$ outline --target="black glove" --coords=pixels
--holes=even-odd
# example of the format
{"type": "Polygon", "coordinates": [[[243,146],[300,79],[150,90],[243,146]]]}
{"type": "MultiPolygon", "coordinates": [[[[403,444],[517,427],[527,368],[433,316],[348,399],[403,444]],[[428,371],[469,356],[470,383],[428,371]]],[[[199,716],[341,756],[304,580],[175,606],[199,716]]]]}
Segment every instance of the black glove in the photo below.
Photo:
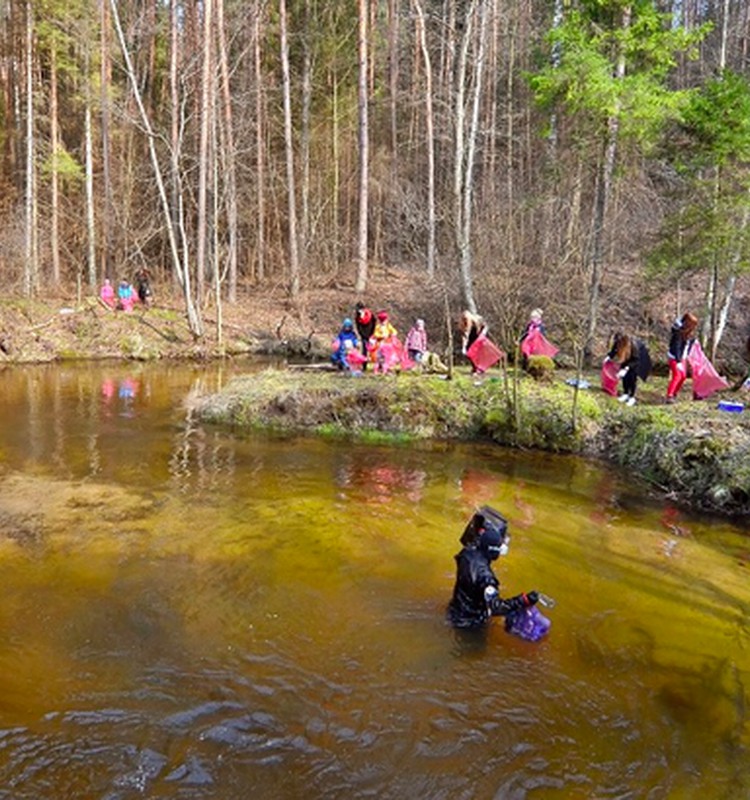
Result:
{"type": "Polygon", "coordinates": [[[523,595],[525,604],[527,607],[535,605],[539,600],[539,595],[537,591],[532,591],[523,595]]]}

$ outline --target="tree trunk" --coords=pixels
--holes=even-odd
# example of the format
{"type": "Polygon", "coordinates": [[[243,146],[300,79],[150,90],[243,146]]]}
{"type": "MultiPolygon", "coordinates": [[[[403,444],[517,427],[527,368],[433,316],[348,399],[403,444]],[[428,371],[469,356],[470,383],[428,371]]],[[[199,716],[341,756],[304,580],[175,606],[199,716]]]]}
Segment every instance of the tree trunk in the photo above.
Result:
{"type": "Polygon", "coordinates": [[[287,11],[286,0],[280,0],[279,5],[280,42],[283,82],[284,131],[286,162],[287,188],[289,264],[290,282],[290,293],[295,299],[298,295],[300,288],[300,275],[298,247],[296,199],[293,132],[291,102],[291,82],[289,56],[287,11]]]}
{"type": "Polygon", "coordinates": [[[225,189],[227,221],[227,248],[228,298],[231,303],[236,302],[237,292],[238,232],[238,205],[235,164],[236,160],[233,113],[225,28],[223,0],[216,0],[218,48],[220,65],[223,113],[223,126],[225,143],[223,160],[223,174],[226,185],[225,189]]]}
{"type": "MultiPolygon", "coordinates": [[[[180,186],[179,159],[181,136],[181,115],[178,72],[179,74],[180,51],[179,36],[180,22],[176,0],[170,0],[170,60],[169,73],[170,95],[170,194],[171,198],[170,223],[172,230],[176,232],[182,229],[180,218],[180,203],[181,193],[180,186]]],[[[173,270],[172,277],[175,285],[181,286],[180,271],[173,270]]]]}
{"type": "Polygon", "coordinates": [[[359,60],[358,95],[358,134],[359,156],[359,210],[356,291],[360,294],[366,290],[368,278],[368,223],[369,209],[368,205],[369,185],[369,137],[368,102],[368,0],[359,0],[358,54],[359,60]]]}
{"type": "Polygon", "coordinates": [[[333,165],[333,172],[331,192],[332,220],[332,227],[334,231],[333,242],[334,251],[333,255],[334,265],[338,268],[341,256],[341,238],[339,232],[341,227],[339,218],[340,212],[339,196],[341,180],[340,175],[341,171],[339,147],[339,105],[338,100],[339,94],[338,75],[335,65],[330,79],[331,83],[331,157],[333,165]]]}
{"type": "Polygon", "coordinates": [[[51,279],[54,286],[59,287],[61,279],[61,267],[59,225],[60,211],[58,163],[60,148],[58,93],[57,47],[53,40],[50,51],[50,143],[52,155],[52,167],[50,175],[50,245],[52,265],[52,274],[51,279]]]}
{"type": "Polygon", "coordinates": [[[84,79],[85,91],[84,126],[85,148],[85,181],[87,248],[87,280],[89,287],[93,289],[97,283],[96,242],[96,226],[94,200],[93,147],[93,133],[92,90],[90,78],[90,63],[87,49],[85,60],[85,74],[84,79]]]}
{"type": "Polygon", "coordinates": [[[258,282],[262,284],[265,278],[266,220],[265,183],[265,146],[264,142],[265,116],[263,97],[262,49],[260,36],[261,32],[262,7],[260,3],[257,4],[254,28],[254,71],[256,84],[255,105],[256,119],[255,124],[256,140],[256,180],[257,214],[257,262],[256,275],[258,282]]]}
{"type": "MultiPolygon", "coordinates": [[[[113,21],[124,59],[126,72],[147,138],[150,158],[164,218],[174,270],[183,289],[189,328],[194,337],[198,338],[203,335],[202,321],[193,299],[191,287],[190,272],[186,264],[184,268],[180,258],[172,211],[166,191],[155,145],[156,135],[142,101],[138,81],[122,28],[117,7],[117,0],[110,0],[113,21]]],[[[181,198],[178,197],[178,204],[182,204],[181,198]]]]}
{"type": "Polygon", "coordinates": [[[426,37],[425,15],[420,0],[413,0],[416,13],[416,21],[417,35],[425,67],[425,90],[424,95],[427,156],[427,170],[428,192],[427,205],[428,225],[427,260],[427,273],[430,280],[435,276],[436,256],[436,235],[437,225],[436,202],[436,182],[434,118],[433,101],[433,77],[431,59],[426,37]]]}
{"type": "Polygon", "coordinates": [[[300,189],[301,211],[300,240],[300,269],[305,275],[307,264],[307,255],[310,247],[311,225],[310,196],[311,192],[310,167],[312,103],[313,87],[313,64],[311,40],[312,36],[311,29],[310,0],[305,0],[304,7],[303,61],[302,82],[302,99],[300,155],[302,183],[300,189]]]}
{"type": "MultiPolygon", "coordinates": [[[[592,238],[592,250],[590,272],[589,305],[588,323],[584,346],[584,358],[587,365],[591,365],[593,354],[593,347],[598,321],[602,277],[605,228],[616,164],[619,128],[619,117],[617,107],[614,113],[608,118],[606,138],[603,155],[600,165],[596,189],[592,238]]],[[[615,77],[621,80],[625,74],[625,55],[621,52],[617,58],[615,77]]],[[[631,7],[624,7],[622,14],[622,30],[628,31],[631,20],[631,7]]]]}
{"type": "Polygon", "coordinates": [[[111,66],[109,40],[109,17],[107,0],[100,0],[100,107],[102,154],[102,178],[104,185],[105,206],[101,221],[101,245],[102,275],[112,279],[112,221],[115,217],[112,186],[110,147],[110,120],[109,93],[111,78],[111,66]]]}
{"type": "Polygon", "coordinates": [[[36,154],[33,71],[34,41],[33,33],[34,29],[33,13],[31,0],[27,0],[26,5],[25,75],[26,82],[26,172],[25,213],[25,251],[24,274],[24,290],[27,297],[33,296],[38,288],[38,232],[36,154]]]}
{"type": "Polygon", "coordinates": [[[212,164],[213,150],[211,146],[214,112],[214,64],[212,42],[213,16],[213,0],[203,0],[203,27],[200,126],[199,159],[198,164],[198,207],[196,257],[196,278],[197,300],[201,305],[205,292],[205,282],[208,271],[209,204],[208,195],[210,178],[213,173],[212,164]]]}
{"type": "Polygon", "coordinates": [[[473,191],[473,171],[478,135],[484,66],[487,11],[487,0],[472,3],[467,13],[459,62],[458,83],[458,95],[456,103],[456,143],[454,189],[454,197],[456,213],[455,232],[459,260],[461,285],[464,304],[472,313],[476,313],[477,308],[474,296],[471,242],[473,191]],[[472,41],[476,36],[476,41],[471,78],[468,81],[468,62],[472,41]],[[471,89],[471,98],[467,101],[464,88],[467,84],[471,89]],[[479,26],[475,33],[474,17],[479,14],[479,26]],[[468,123],[466,112],[470,112],[468,123]]]}

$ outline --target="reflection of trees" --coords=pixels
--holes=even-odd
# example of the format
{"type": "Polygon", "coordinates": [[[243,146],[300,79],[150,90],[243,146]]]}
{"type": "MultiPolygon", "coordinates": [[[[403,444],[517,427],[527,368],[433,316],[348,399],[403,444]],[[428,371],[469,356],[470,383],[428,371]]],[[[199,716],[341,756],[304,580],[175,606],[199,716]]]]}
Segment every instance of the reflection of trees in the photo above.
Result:
{"type": "MultiPolygon", "coordinates": [[[[215,488],[228,479],[234,477],[236,466],[235,450],[230,440],[207,431],[202,425],[198,424],[190,402],[188,401],[182,427],[174,437],[172,451],[169,461],[169,472],[172,483],[183,493],[196,488],[205,490],[215,488]]],[[[215,386],[209,387],[204,377],[198,377],[193,381],[188,396],[197,396],[203,394],[211,389],[215,390],[215,386]]]]}

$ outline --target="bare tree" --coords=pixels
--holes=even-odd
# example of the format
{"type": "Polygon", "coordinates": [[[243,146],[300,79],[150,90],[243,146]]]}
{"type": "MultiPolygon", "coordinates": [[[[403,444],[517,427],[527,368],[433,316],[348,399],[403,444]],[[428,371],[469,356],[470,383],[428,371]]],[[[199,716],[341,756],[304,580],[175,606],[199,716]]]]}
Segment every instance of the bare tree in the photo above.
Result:
{"type": "Polygon", "coordinates": [[[26,0],[25,74],[26,96],[26,166],[25,231],[24,288],[26,296],[31,297],[37,290],[39,265],[38,264],[38,227],[36,150],[33,67],[34,49],[34,25],[32,4],[31,0],[26,0]]]}
{"type": "MultiPolygon", "coordinates": [[[[595,197],[590,272],[589,301],[587,332],[584,348],[584,356],[586,363],[590,363],[593,352],[593,345],[598,322],[604,252],[604,235],[617,158],[618,137],[620,121],[618,99],[617,106],[607,119],[607,130],[602,157],[600,163],[595,197]]],[[[615,80],[622,80],[625,75],[625,53],[621,50],[617,56],[615,67],[615,80]]],[[[631,6],[624,6],[622,10],[622,31],[628,31],[631,21],[631,6]]]]}
{"type": "Polygon", "coordinates": [[[473,0],[467,10],[458,65],[455,135],[454,193],[454,207],[455,211],[454,230],[459,263],[461,288],[466,307],[475,314],[477,309],[474,294],[471,242],[474,180],[473,174],[480,119],[480,104],[484,71],[487,6],[488,0],[473,0]],[[469,56],[471,52],[473,56],[472,68],[469,72],[469,56]],[[467,98],[466,91],[468,85],[471,91],[467,98]],[[479,24],[475,25],[477,15],[479,24]]]}
{"type": "Polygon", "coordinates": [[[297,222],[293,132],[291,102],[291,84],[288,37],[288,25],[286,0],[279,0],[279,12],[280,40],[283,84],[284,132],[286,163],[288,223],[288,240],[290,283],[290,291],[293,298],[299,294],[300,284],[300,276],[297,231],[297,222]]]}
{"type": "Polygon", "coordinates": [[[430,52],[427,45],[425,15],[420,0],[413,0],[416,16],[417,35],[425,69],[425,87],[424,91],[427,158],[427,176],[428,190],[427,205],[428,227],[427,258],[427,273],[430,278],[434,277],[436,262],[437,238],[435,142],[433,98],[433,73],[430,52]]]}
{"type": "Polygon", "coordinates": [[[60,236],[60,199],[58,162],[60,146],[58,96],[57,45],[53,38],[50,49],[50,142],[52,167],[50,171],[50,245],[52,264],[52,272],[51,279],[54,286],[59,287],[61,280],[60,236]]]}
{"type": "MultiPolygon", "coordinates": [[[[195,338],[203,335],[202,321],[192,295],[190,273],[187,265],[183,266],[179,252],[174,224],[174,219],[167,194],[156,148],[156,133],[142,101],[138,79],[136,75],[121,25],[116,0],[110,0],[113,21],[125,63],[125,69],[147,139],[152,169],[159,195],[172,259],[173,268],[183,290],[189,327],[195,338]]],[[[182,204],[180,196],[178,203],[182,204]]]]}
{"type": "Polygon", "coordinates": [[[368,110],[368,15],[369,7],[368,0],[358,0],[359,17],[358,36],[358,56],[359,60],[358,85],[358,129],[359,197],[359,210],[357,260],[357,273],[355,290],[360,293],[366,289],[368,278],[368,250],[369,182],[369,133],[368,110]]]}
{"type": "Polygon", "coordinates": [[[225,143],[222,160],[224,177],[226,184],[227,240],[228,300],[235,303],[237,294],[238,228],[238,204],[236,174],[236,155],[229,67],[227,50],[223,0],[216,0],[218,46],[221,75],[221,86],[223,113],[223,127],[225,143]]]}
{"type": "Polygon", "coordinates": [[[265,113],[263,87],[261,25],[263,18],[263,6],[260,2],[256,5],[253,29],[254,74],[255,78],[255,110],[256,180],[257,222],[256,245],[257,259],[256,276],[259,282],[264,281],[266,272],[265,265],[266,232],[265,167],[266,163],[265,158],[264,134],[265,128],[265,113]]]}
{"type": "Polygon", "coordinates": [[[198,194],[198,211],[196,253],[197,299],[200,304],[204,296],[206,276],[208,272],[207,246],[208,242],[209,215],[208,192],[210,178],[213,172],[212,165],[213,151],[211,135],[213,127],[214,109],[214,64],[212,44],[213,12],[213,0],[203,0],[203,25],[200,124],[200,136],[198,170],[199,175],[198,194]]]}
{"type": "Polygon", "coordinates": [[[112,278],[111,258],[112,254],[112,224],[115,210],[112,188],[110,114],[110,101],[109,94],[111,83],[111,64],[109,38],[110,26],[107,0],[99,0],[100,12],[100,115],[102,154],[102,176],[105,200],[101,223],[102,237],[102,275],[112,278]]]}

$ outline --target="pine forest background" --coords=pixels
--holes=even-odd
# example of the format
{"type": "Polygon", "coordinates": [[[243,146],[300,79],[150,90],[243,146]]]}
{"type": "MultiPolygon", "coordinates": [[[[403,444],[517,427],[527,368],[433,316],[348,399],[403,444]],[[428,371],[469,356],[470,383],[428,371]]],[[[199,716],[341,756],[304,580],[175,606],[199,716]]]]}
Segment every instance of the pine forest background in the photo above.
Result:
{"type": "Polygon", "coordinates": [[[690,308],[701,316],[705,346],[715,356],[746,338],[750,202],[750,4],[744,0],[464,0],[204,0],[195,3],[141,0],[3,0],[0,34],[1,101],[0,106],[0,274],[6,294],[33,297],[71,286],[90,293],[107,277],[115,281],[143,266],[181,295],[192,332],[202,336],[206,304],[236,303],[272,287],[282,287],[292,301],[311,286],[341,286],[362,297],[374,275],[398,269],[438,307],[475,309],[492,319],[500,342],[513,341],[532,307],[541,305],[576,352],[587,358],[616,325],[643,334],[690,308]]]}

